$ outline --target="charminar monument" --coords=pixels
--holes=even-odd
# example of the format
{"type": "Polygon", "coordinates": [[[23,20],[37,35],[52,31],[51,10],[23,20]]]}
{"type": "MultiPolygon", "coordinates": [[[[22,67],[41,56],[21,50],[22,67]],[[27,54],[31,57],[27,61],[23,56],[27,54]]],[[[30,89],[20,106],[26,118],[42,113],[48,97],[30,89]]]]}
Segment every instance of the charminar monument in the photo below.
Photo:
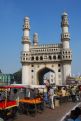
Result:
{"type": "Polygon", "coordinates": [[[44,44],[39,45],[38,36],[38,34],[36,33],[34,33],[33,38],[33,42],[31,45],[30,37],[29,32],[30,34],[30,21],[28,17],[26,17],[24,18],[23,33],[22,42],[23,48],[21,54],[22,74],[22,84],[28,84],[26,85],[37,84],[43,84],[43,78],[46,73],[51,72],[55,75],[54,81],[56,85],[64,85],[66,84],[66,80],[67,76],[71,76],[71,68],[72,56],[72,52],[70,48],[70,34],[68,30],[69,26],[68,18],[68,14],[65,12],[64,12],[61,17],[61,29],[62,27],[60,43],[56,44],[44,44]]]}

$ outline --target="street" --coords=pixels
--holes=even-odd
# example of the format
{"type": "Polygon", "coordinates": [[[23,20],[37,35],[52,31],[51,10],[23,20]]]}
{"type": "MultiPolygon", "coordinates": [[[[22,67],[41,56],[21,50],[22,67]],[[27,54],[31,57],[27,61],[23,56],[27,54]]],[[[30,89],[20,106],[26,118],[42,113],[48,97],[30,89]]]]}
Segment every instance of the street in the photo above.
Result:
{"type": "Polygon", "coordinates": [[[13,119],[8,120],[10,121],[14,121],[12,120],[17,121],[61,121],[65,114],[68,113],[72,108],[73,110],[73,106],[74,107],[80,103],[67,102],[69,103],[64,103],[59,106],[60,107],[55,107],[55,109],[54,110],[47,108],[43,111],[45,112],[39,113],[37,113],[34,117],[29,115],[21,114],[17,114],[17,116],[13,119]]]}

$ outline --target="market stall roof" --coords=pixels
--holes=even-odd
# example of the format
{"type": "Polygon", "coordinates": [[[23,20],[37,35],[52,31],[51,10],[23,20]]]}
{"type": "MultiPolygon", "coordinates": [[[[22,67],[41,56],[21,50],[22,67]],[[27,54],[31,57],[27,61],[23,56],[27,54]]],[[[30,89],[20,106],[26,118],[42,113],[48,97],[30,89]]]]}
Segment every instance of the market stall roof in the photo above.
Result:
{"type": "Polygon", "coordinates": [[[44,88],[47,86],[45,85],[30,85],[30,88],[40,88],[38,89],[44,88]]]}
{"type": "Polygon", "coordinates": [[[15,88],[26,88],[24,86],[20,85],[11,85],[7,86],[0,86],[0,89],[4,89],[15,88]]]}
{"type": "Polygon", "coordinates": [[[21,84],[12,84],[12,86],[23,86],[25,88],[45,88],[47,86],[45,85],[33,85],[21,84]]]}
{"type": "Polygon", "coordinates": [[[11,86],[19,86],[25,88],[30,88],[30,85],[24,84],[11,84],[11,86]]]}

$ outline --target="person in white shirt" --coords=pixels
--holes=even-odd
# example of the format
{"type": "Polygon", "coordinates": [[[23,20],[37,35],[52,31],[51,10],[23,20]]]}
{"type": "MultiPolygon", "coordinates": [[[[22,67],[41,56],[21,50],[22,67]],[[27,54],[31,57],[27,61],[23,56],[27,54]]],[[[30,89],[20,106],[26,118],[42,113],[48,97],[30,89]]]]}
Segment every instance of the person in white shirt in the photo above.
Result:
{"type": "Polygon", "coordinates": [[[51,109],[54,109],[54,91],[53,87],[50,87],[48,94],[49,96],[49,104],[51,109]]]}

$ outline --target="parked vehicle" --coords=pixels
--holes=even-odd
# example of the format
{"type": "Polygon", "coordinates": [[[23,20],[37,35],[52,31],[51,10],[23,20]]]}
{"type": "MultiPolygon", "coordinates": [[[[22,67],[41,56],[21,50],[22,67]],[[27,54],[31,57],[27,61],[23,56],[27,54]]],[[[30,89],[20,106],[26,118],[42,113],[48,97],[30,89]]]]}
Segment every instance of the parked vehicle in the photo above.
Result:
{"type": "Polygon", "coordinates": [[[12,90],[14,90],[16,94],[17,89],[19,89],[20,87],[20,89],[24,87],[22,86],[15,86],[11,85],[13,86],[9,85],[11,86],[0,86],[0,94],[1,94],[0,98],[1,96],[0,101],[0,117],[4,120],[5,120],[10,117],[14,117],[15,116],[17,111],[18,103],[16,99],[12,99],[12,100],[9,98],[11,94],[10,94],[12,90]]]}

